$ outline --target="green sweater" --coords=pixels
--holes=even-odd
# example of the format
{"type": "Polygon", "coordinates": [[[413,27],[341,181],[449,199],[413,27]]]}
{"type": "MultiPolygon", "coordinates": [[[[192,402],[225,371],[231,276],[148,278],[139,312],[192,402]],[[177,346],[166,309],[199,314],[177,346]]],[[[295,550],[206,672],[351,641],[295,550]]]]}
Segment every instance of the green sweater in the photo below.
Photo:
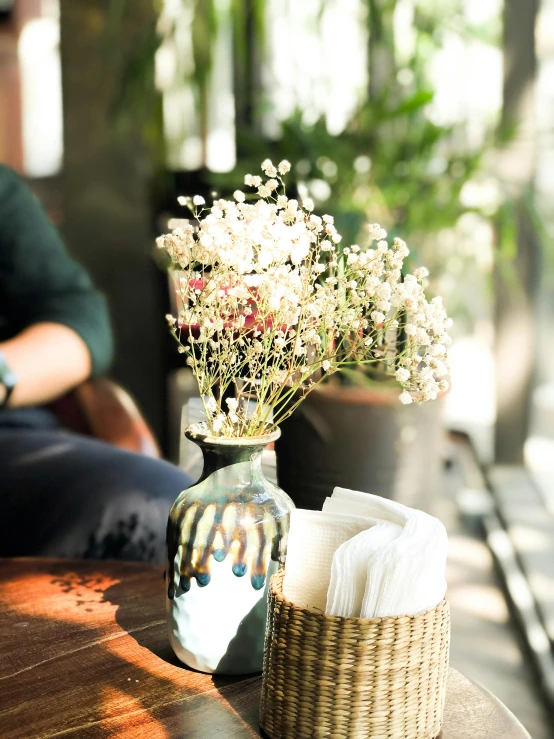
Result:
{"type": "Polygon", "coordinates": [[[106,302],[102,294],[96,290],[84,268],[70,257],[57,232],[36,199],[23,182],[12,170],[0,165],[0,341],[11,338],[28,326],[41,322],[54,322],[68,326],[79,334],[88,347],[92,358],[93,375],[103,374],[108,368],[112,357],[112,337],[106,302]]]}

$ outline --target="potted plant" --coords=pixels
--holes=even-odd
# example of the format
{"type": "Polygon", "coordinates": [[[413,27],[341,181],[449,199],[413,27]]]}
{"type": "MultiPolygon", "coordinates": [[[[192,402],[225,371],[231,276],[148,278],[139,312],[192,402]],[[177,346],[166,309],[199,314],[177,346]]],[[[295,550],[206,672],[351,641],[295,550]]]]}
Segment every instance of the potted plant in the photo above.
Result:
{"type": "Polygon", "coordinates": [[[291,167],[286,160],[275,166],[268,159],[261,165],[266,177],[247,175],[244,183],[257,191],[252,201],[237,189],[232,200],[217,199],[209,209],[201,196],[186,200],[196,221],[157,240],[181,272],[178,289],[181,308],[178,316],[167,316],[171,330],[198,383],[207,421],[189,428],[186,435],[202,447],[205,469],[198,483],[180,494],[171,510],[168,523],[167,602],[170,641],[179,659],[205,672],[250,672],[261,668],[268,577],[284,557],[291,499],[263,477],[260,460],[263,447],[279,437],[279,427],[324,379],[355,366],[374,365],[400,384],[403,405],[435,398],[446,386],[446,352],[449,322],[439,297],[428,302],[423,291],[424,269],[403,276],[402,267],[409,248],[398,238],[388,245],[385,231],[376,224],[368,226],[366,244],[342,249],[332,216],[313,214],[314,201],[287,198],[283,177],[291,167]]]}

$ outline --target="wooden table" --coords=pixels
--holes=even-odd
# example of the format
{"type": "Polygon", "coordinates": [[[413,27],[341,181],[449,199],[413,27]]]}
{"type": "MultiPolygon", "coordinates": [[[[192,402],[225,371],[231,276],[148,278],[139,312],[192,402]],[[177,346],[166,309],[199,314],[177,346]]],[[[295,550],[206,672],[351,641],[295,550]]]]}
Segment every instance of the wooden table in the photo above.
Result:
{"type": "MultiPolygon", "coordinates": [[[[82,739],[229,739],[260,736],[257,722],[260,676],[241,678],[203,675],[187,669],[177,662],[167,642],[164,617],[164,590],[161,568],[130,563],[24,559],[0,560],[0,738],[5,739],[49,739],[55,737],[82,739]]],[[[498,700],[451,669],[442,739],[530,739],[526,731],[498,700]]]]}

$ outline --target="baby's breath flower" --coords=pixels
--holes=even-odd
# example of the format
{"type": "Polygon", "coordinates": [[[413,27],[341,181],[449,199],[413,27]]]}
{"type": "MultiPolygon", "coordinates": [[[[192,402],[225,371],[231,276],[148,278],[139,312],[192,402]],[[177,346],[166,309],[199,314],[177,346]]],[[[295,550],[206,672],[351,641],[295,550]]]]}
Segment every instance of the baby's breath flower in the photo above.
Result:
{"type": "Polygon", "coordinates": [[[381,240],[386,238],[387,232],[378,224],[370,224],[368,228],[369,235],[370,239],[377,241],[381,240]]]}
{"type": "Polygon", "coordinates": [[[243,192],[239,190],[236,190],[233,194],[234,199],[238,202],[241,203],[245,201],[245,196],[243,192]]]}
{"type": "Polygon", "coordinates": [[[284,175],[288,173],[290,171],[291,167],[291,166],[290,162],[286,160],[282,160],[279,164],[278,166],[278,170],[280,175],[284,175]]]}
{"type": "Polygon", "coordinates": [[[195,206],[199,206],[204,205],[206,201],[203,197],[199,195],[195,195],[193,198],[193,203],[195,206]]]}
{"type": "Polygon", "coordinates": [[[214,432],[216,434],[222,429],[225,418],[224,414],[221,413],[216,416],[215,417],[212,422],[212,428],[214,432]]]}
{"type": "Polygon", "coordinates": [[[399,398],[400,402],[406,405],[412,404],[413,400],[413,399],[411,395],[408,391],[403,391],[405,392],[402,392],[399,398]]]}
{"type": "Polygon", "coordinates": [[[373,311],[371,314],[371,318],[376,325],[379,325],[383,323],[385,319],[385,316],[382,312],[378,311],[373,311]]]}
{"type": "Polygon", "coordinates": [[[277,177],[277,171],[270,159],[265,159],[261,166],[262,171],[269,177],[277,177]]]}
{"type": "Polygon", "coordinates": [[[306,210],[311,212],[315,208],[314,203],[312,199],[310,198],[304,198],[302,202],[302,207],[306,210]]]}
{"type": "Polygon", "coordinates": [[[429,275],[429,271],[424,267],[420,267],[416,269],[415,269],[413,274],[418,279],[416,280],[421,280],[425,278],[429,275]]]}
{"type": "Polygon", "coordinates": [[[404,368],[399,368],[395,373],[395,377],[400,383],[404,383],[408,381],[410,377],[410,371],[404,368]]]}

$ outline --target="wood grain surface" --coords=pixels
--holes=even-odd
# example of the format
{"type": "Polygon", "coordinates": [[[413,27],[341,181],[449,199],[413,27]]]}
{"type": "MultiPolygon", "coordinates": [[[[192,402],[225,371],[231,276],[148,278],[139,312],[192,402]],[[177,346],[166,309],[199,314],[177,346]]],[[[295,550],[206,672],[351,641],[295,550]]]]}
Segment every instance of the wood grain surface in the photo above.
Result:
{"type": "MultiPolygon", "coordinates": [[[[73,739],[229,739],[261,736],[258,727],[259,676],[239,677],[206,676],[183,667],[173,655],[166,636],[162,569],[134,563],[24,559],[0,560],[0,739],[50,739],[57,736],[73,739]]],[[[528,739],[529,735],[500,701],[451,669],[442,739],[528,739]]]]}

